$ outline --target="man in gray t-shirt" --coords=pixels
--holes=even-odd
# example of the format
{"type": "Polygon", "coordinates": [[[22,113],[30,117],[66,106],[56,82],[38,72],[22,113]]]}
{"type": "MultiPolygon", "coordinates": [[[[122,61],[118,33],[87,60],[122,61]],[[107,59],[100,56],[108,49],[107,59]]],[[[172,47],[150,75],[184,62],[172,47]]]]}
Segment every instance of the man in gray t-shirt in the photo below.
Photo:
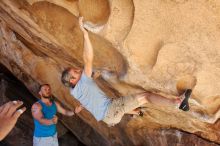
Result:
{"type": "MultiPolygon", "coordinates": [[[[86,108],[96,119],[98,121],[102,120],[109,125],[113,125],[119,123],[124,114],[134,114],[139,115],[142,113],[135,110],[135,109],[148,102],[159,105],[166,106],[174,106],[181,103],[181,98],[173,99],[168,99],[159,95],[148,92],[143,93],[132,96],[122,97],[117,99],[111,100],[107,97],[105,93],[98,87],[92,77],[92,73],[93,67],[92,69],[93,57],[93,48],[89,38],[88,32],[83,27],[82,17],[80,17],[79,22],[80,28],[83,33],[84,37],[84,51],[83,53],[84,67],[83,71],[79,69],[72,68],[68,68],[63,71],[61,79],[63,84],[68,87],[70,87],[70,91],[71,95],[79,101],[82,105],[74,109],[78,112],[82,110],[82,107],[86,108]]],[[[191,96],[187,94],[184,99],[184,105],[180,106],[186,108],[183,110],[188,110],[188,99],[191,96]]]]}

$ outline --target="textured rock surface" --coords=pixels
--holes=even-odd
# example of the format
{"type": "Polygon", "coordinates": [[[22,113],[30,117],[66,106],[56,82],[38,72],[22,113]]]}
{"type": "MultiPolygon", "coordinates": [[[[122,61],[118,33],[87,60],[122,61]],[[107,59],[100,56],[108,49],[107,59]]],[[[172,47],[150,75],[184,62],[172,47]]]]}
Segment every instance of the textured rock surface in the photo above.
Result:
{"type": "MultiPolygon", "coordinates": [[[[186,113],[178,110],[173,107],[157,107],[147,103],[144,117],[135,119],[125,116],[119,125],[109,128],[103,122],[97,123],[91,115],[85,111],[80,114],[78,119],[63,119],[66,126],[81,140],[88,145],[191,145],[215,145],[205,141],[198,137],[220,144],[219,122],[220,110],[220,82],[220,43],[220,31],[219,27],[220,19],[220,1],[192,0],[157,0],[153,1],[147,0],[143,1],[137,0],[110,0],[96,1],[102,6],[99,10],[96,5],[91,4],[91,0],[84,0],[80,1],[74,0],[21,0],[17,1],[9,0],[1,0],[0,5],[0,62],[10,70],[17,78],[23,82],[32,93],[36,95],[36,90],[39,83],[50,83],[55,96],[69,108],[73,108],[78,104],[69,94],[67,90],[60,84],[60,75],[64,67],[71,65],[72,66],[82,67],[82,50],[83,40],[77,21],[78,14],[85,15],[95,53],[94,65],[96,69],[105,69],[110,70],[118,74],[118,78],[108,82],[123,95],[131,94],[145,90],[159,93],[164,95],[168,98],[173,98],[183,92],[187,88],[193,88],[193,95],[190,101],[191,111],[186,113]],[[99,28],[97,34],[92,33],[95,28],[99,28]],[[180,130],[188,133],[180,132],[180,130]]],[[[117,94],[108,88],[106,82],[99,81],[108,94],[113,95],[117,94]]]]}

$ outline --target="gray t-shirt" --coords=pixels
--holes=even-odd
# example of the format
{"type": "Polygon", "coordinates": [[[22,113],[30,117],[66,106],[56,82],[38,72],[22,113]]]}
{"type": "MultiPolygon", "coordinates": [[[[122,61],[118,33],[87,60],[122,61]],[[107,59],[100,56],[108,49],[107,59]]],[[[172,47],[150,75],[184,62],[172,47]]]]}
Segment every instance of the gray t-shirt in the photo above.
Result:
{"type": "Polygon", "coordinates": [[[91,78],[86,76],[84,72],[83,72],[80,79],[74,88],[71,88],[70,91],[71,95],[75,97],[88,111],[92,113],[92,114],[96,119],[98,121],[104,119],[106,112],[111,101],[100,88],[96,85],[95,81],[91,78]]]}

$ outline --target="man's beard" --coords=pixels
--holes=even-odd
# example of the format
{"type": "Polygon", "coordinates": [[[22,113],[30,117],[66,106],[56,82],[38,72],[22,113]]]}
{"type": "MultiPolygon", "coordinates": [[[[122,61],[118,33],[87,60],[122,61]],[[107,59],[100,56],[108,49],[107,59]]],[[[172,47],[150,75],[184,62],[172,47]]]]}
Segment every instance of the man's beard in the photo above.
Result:
{"type": "Polygon", "coordinates": [[[47,96],[43,95],[42,97],[46,99],[51,99],[53,97],[51,95],[47,96]]]}

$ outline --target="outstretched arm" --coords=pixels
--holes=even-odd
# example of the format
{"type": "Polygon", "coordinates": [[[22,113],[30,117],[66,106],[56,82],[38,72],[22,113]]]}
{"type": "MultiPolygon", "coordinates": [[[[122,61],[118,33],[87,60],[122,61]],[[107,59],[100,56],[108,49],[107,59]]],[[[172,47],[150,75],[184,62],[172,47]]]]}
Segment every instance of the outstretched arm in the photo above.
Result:
{"type": "Polygon", "coordinates": [[[64,115],[69,116],[73,116],[74,114],[74,112],[63,108],[58,102],[55,102],[57,109],[58,112],[64,115]]]}
{"type": "Polygon", "coordinates": [[[93,48],[91,42],[89,38],[88,32],[85,29],[83,25],[83,17],[80,17],[79,20],[79,24],[80,28],[83,33],[84,39],[84,49],[83,53],[84,67],[84,71],[87,76],[90,77],[92,76],[92,71],[93,55],[93,48]]]}

